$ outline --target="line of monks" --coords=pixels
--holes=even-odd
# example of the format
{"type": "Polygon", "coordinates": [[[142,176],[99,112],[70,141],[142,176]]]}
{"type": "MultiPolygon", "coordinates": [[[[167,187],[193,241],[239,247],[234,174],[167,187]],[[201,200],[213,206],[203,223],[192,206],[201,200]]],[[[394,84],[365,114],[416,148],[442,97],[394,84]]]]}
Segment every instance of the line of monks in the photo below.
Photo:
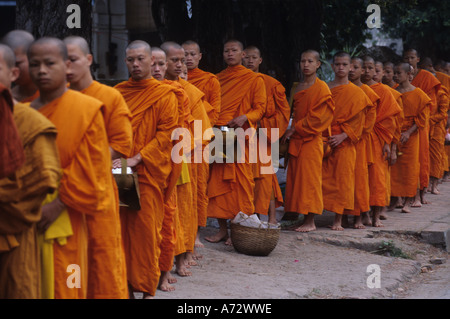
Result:
{"type": "Polygon", "coordinates": [[[112,87],[100,83],[91,76],[92,56],[85,38],[70,36],[63,40],[47,37],[36,39],[24,30],[13,30],[0,43],[0,129],[5,137],[0,144],[0,298],[133,298],[138,291],[146,298],[152,298],[158,290],[172,291],[177,280],[172,271],[181,276],[191,276],[190,268],[202,257],[195,249],[202,246],[198,229],[206,226],[207,218],[217,218],[219,225],[217,233],[204,239],[210,242],[232,244],[228,234],[228,221],[239,213],[267,215],[269,223],[277,224],[275,209],[283,205],[286,211],[305,215],[304,222],[296,231],[311,231],[315,229],[314,216],[328,210],[337,214],[331,229],[342,230],[344,217],[355,215],[355,227],[382,226],[383,211],[388,207],[402,206],[402,212],[410,213],[410,207],[425,204],[425,194],[430,182],[432,192],[437,193],[438,182],[450,168],[444,144],[447,128],[449,76],[428,67],[432,72],[418,68],[419,56],[415,50],[405,52],[408,63],[381,65],[369,57],[353,58],[347,53],[339,52],[333,58],[334,81],[326,83],[317,77],[321,59],[316,51],[308,50],[301,55],[302,80],[293,88],[291,108],[284,88],[277,80],[260,72],[261,54],[257,47],[244,48],[241,42],[231,39],[224,44],[223,57],[227,67],[216,75],[198,68],[202,55],[199,45],[192,40],[184,43],[166,42],[156,48],[141,40],[131,42],[126,49],[126,64],[131,78],[112,87]],[[279,143],[288,145],[286,190],[283,196],[271,162],[250,163],[248,138],[242,145],[245,160],[241,163],[196,163],[186,160],[195,152],[208,153],[211,139],[194,135],[181,141],[185,146],[181,164],[172,160],[174,129],[183,128],[193,133],[195,121],[201,121],[202,133],[211,128],[278,128],[278,137],[268,134],[267,149],[282,136],[279,143]],[[112,169],[121,167],[123,159],[138,176],[141,209],[137,211],[121,205],[112,169]],[[261,174],[263,166],[273,169],[271,174],[261,174]],[[388,85],[380,83],[384,72],[388,85]]]}

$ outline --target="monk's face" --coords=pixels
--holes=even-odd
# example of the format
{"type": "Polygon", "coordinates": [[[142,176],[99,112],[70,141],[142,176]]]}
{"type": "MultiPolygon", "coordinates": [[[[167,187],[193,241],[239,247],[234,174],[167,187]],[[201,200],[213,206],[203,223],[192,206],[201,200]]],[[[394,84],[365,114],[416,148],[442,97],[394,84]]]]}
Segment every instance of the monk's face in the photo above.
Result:
{"type": "Polygon", "coordinates": [[[394,74],[394,71],[392,66],[388,65],[384,67],[384,75],[382,79],[382,80],[384,83],[388,83],[392,82],[394,74]]]}
{"type": "Polygon", "coordinates": [[[228,66],[234,66],[241,65],[243,59],[245,55],[245,53],[237,42],[229,42],[224,45],[223,56],[224,60],[228,66]]]}
{"type": "Polygon", "coordinates": [[[409,51],[406,51],[403,56],[403,61],[410,64],[411,65],[416,69],[417,69],[417,66],[420,61],[419,57],[418,57],[416,52],[413,50],[409,51]]]}
{"type": "Polygon", "coordinates": [[[183,80],[188,81],[188,70],[186,65],[184,64],[182,68],[182,74],[181,72],[180,76],[183,80]]]}
{"type": "Polygon", "coordinates": [[[92,55],[88,54],[86,55],[80,48],[80,47],[74,44],[68,44],[67,47],[70,64],[68,69],[67,76],[67,80],[71,83],[77,83],[85,77],[90,75],[90,67],[92,63],[92,55]]]}
{"type": "Polygon", "coordinates": [[[339,78],[343,78],[348,77],[348,76],[350,69],[350,58],[346,56],[342,57],[336,57],[334,60],[333,64],[333,68],[335,75],[339,78]]]}
{"type": "Polygon", "coordinates": [[[245,51],[245,56],[242,61],[244,66],[251,70],[255,72],[259,72],[259,67],[262,62],[262,59],[258,50],[252,49],[245,51]]]}
{"type": "Polygon", "coordinates": [[[376,63],[375,68],[375,74],[373,78],[374,81],[379,83],[379,81],[380,83],[384,74],[383,69],[383,65],[379,63],[376,63]]]}
{"type": "Polygon", "coordinates": [[[368,82],[372,80],[375,75],[375,66],[374,62],[370,61],[367,61],[363,62],[363,70],[362,74],[361,79],[363,82],[368,82]]]}
{"type": "Polygon", "coordinates": [[[196,44],[190,44],[186,45],[182,45],[185,53],[185,63],[186,65],[188,70],[192,70],[198,67],[202,56],[198,47],[196,44]]]}
{"type": "Polygon", "coordinates": [[[153,63],[153,58],[148,50],[144,47],[140,47],[133,49],[128,49],[126,52],[126,63],[127,67],[132,79],[136,81],[141,81],[139,80],[147,79],[151,77],[151,67],[153,63]]]}
{"type": "Polygon", "coordinates": [[[362,73],[362,66],[360,62],[355,60],[352,60],[350,64],[349,76],[349,80],[351,81],[355,81],[360,80],[362,73]]]}
{"type": "Polygon", "coordinates": [[[6,62],[3,57],[3,53],[0,49],[0,83],[4,85],[7,88],[11,88],[11,84],[18,78],[19,74],[19,68],[16,67],[10,68],[6,62]]]}
{"type": "Polygon", "coordinates": [[[396,66],[394,69],[394,73],[393,78],[395,82],[399,83],[399,84],[404,82],[409,81],[410,76],[410,72],[405,72],[404,69],[399,66],[396,66]]]}
{"type": "Polygon", "coordinates": [[[15,80],[15,84],[21,86],[30,84],[32,81],[30,77],[29,70],[29,63],[28,58],[26,53],[23,49],[19,48],[14,51],[16,58],[16,67],[19,69],[20,73],[19,77],[15,80]]]}
{"type": "Polygon", "coordinates": [[[318,68],[320,67],[321,63],[313,53],[306,52],[308,53],[303,53],[301,56],[300,65],[301,71],[305,76],[312,75],[316,73],[318,68]]]}
{"type": "Polygon", "coordinates": [[[164,80],[167,69],[167,63],[166,56],[164,52],[156,51],[157,52],[152,52],[152,57],[153,55],[154,62],[151,68],[151,72],[153,77],[157,80],[160,81],[164,80]]]}
{"type": "Polygon", "coordinates": [[[63,58],[59,46],[50,42],[48,43],[41,43],[33,45],[30,49],[29,56],[29,69],[31,78],[40,91],[53,91],[67,85],[67,72],[70,61],[63,58]]]}
{"type": "Polygon", "coordinates": [[[183,68],[184,63],[185,65],[185,54],[183,49],[179,49],[171,47],[168,51],[167,54],[167,58],[168,66],[166,74],[166,78],[170,80],[175,80],[181,75],[183,68]]]}

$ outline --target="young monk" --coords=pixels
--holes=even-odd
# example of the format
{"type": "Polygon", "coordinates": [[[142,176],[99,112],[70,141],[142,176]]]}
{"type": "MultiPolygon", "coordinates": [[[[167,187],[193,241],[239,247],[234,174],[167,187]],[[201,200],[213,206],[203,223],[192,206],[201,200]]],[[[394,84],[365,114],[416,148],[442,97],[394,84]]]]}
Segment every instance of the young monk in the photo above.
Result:
{"type": "Polygon", "coordinates": [[[425,126],[426,114],[426,110],[431,100],[422,90],[411,85],[409,80],[411,71],[408,63],[399,63],[394,70],[394,79],[399,85],[396,90],[401,93],[404,117],[402,125],[400,142],[398,147],[402,155],[398,157],[397,162],[391,167],[391,195],[394,197],[403,197],[405,200],[402,210],[403,213],[411,213],[410,207],[417,193],[417,182],[419,178],[420,167],[419,158],[419,150],[420,152],[418,127],[422,128],[425,126]]]}
{"type": "Polygon", "coordinates": [[[191,156],[191,160],[188,164],[190,172],[190,182],[178,187],[178,200],[180,212],[180,220],[181,224],[184,229],[186,253],[177,256],[177,273],[181,275],[191,275],[185,268],[184,264],[196,265],[193,256],[194,249],[198,228],[198,209],[197,211],[198,194],[206,195],[206,186],[205,175],[197,173],[203,168],[203,156],[197,164],[194,157],[196,153],[203,154],[203,150],[208,141],[203,139],[203,135],[206,130],[211,127],[204,103],[204,93],[197,88],[192,84],[180,78],[185,63],[185,53],[183,48],[179,44],[172,42],[164,42],[161,47],[167,55],[168,66],[165,77],[169,80],[178,82],[189,97],[191,116],[200,123],[201,134],[198,139],[192,126],[194,146],[191,156]]]}
{"type": "MultiPolygon", "coordinates": [[[[228,67],[217,75],[221,86],[221,110],[215,126],[227,126],[233,129],[240,129],[256,128],[257,123],[262,118],[266,108],[267,99],[264,81],[262,76],[242,66],[242,60],[245,55],[243,44],[236,40],[229,40],[224,44],[223,53],[223,58],[228,67]]],[[[212,236],[204,238],[209,241],[216,243],[226,239],[226,245],[232,245],[231,240],[228,236],[227,220],[232,219],[240,212],[250,215],[254,213],[254,183],[251,164],[249,158],[249,143],[246,138],[246,142],[238,145],[245,152],[244,160],[239,163],[212,163],[208,185],[208,195],[209,199],[208,212],[208,217],[217,218],[219,223],[219,231],[212,236]]]]}
{"type": "Polygon", "coordinates": [[[41,205],[47,194],[57,189],[61,175],[56,139],[57,134],[55,126],[41,114],[27,105],[18,102],[11,96],[11,85],[19,75],[19,70],[15,65],[15,57],[13,51],[7,46],[0,43],[0,102],[2,146],[1,150],[8,150],[1,155],[2,170],[12,167],[0,175],[0,299],[41,299],[41,275],[40,259],[37,241],[37,226],[42,215],[41,210],[41,205]],[[13,148],[7,147],[3,148],[4,142],[13,142],[13,148]],[[15,161],[19,166],[10,166],[10,161],[15,161]],[[35,169],[38,163],[40,169],[35,169]]]}
{"type": "MultiPolygon", "coordinates": [[[[396,125],[396,129],[390,146],[391,152],[390,158],[388,162],[389,165],[388,170],[386,185],[387,185],[387,201],[389,205],[389,209],[392,209],[397,206],[401,206],[401,198],[393,197],[391,196],[390,185],[391,185],[390,178],[390,167],[395,164],[395,162],[397,159],[397,146],[400,142],[402,121],[403,121],[403,112],[401,111],[395,117],[396,125]]],[[[374,81],[377,83],[382,83],[381,79],[384,75],[383,63],[379,62],[375,62],[375,68],[376,72],[374,76],[374,81]]],[[[402,103],[401,94],[396,90],[388,85],[383,83],[389,89],[397,103],[400,109],[403,110],[402,103]]],[[[387,219],[387,214],[388,208],[384,207],[380,215],[381,220],[387,219]]]]}
{"type": "Polygon", "coordinates": [[[12,93],[15,99],[23,103],[30,102],[36,98],[39,94],[38,89],[31,79],[29,73],[29,63],[27,55],[27,51],[32,42],[35,40],[32,34],[24,30],[14,30],[9,32],[3,37],[2,42],[10,47],[14,52],[16,59],[16,65],[20,71],[20,75],[15,81],[12,89],[12,93]]]}
{"type": "MultiPolygon", "coordinates": [[[[436,140],[430,137],[433,131],[432,124],[429,117],[437,111],[437,94],[440,87],[440,83],[429,71],[417,68],[421,58],[415,49],[406,49],[403,54],[403,60],[411,65],[413,69],[411,84],[423,90],[431,99],[431,104],[426,121],[425,130],[419,131],[421,148],[419,158],[421,164],[420,181],[420,189],[419,193],[420,201],[415,201],[412,206],[415,207],[419,207],[423,204],[427,204],[428,202],[425,198],[426,191],[429,185],[431,172],[431,168],[435,169],[440,161],[440,153],[437,152],[438,147],[432,146],[438,144],[436,140]]],[[[433,171],[433,175],[438,175],[436,171],[433,171]]]]}
{"type": "Polygon", "coordinates": [[[390,87],[395,89],[398,85],[399,84],[395,82],[393,78],[394,74],[394,63],[388,61],[383,64],[383,73],[382,83],[387,85],[390,87]]]}
{"type": "MultiPolygon", "coordinates": [[[[266,85],[267,101],[267,107],[263,118],[261,119],[259,127],[267,129],[267,142],[265,151],[269,156],[271,153],[271,145],[278,140],[271,138],[271,128],[278,128],[278,138],[282,137],[286,130],[289,122],[290,114],[290,107],[286,97],[285,90],[281,83],[272,77],[262,74],[266,85]]],[[[276,208],[283,205],[283,196],[275,172],[270,174],[261,172],[262,166],[272,169],[272,160],[264,164],[259,161],[255,165],[254,175],[255,183],[255,212],[259,214],[268,215],[268,222],[272,224],[277,224],[276,213],[276,208]]],[[[261,73],[259,69],[262,62],[260,50],[257,47],[251,46],[245,49],[246,54],[242,65],[257,73],[261,73]]]]}
{"type": "Polygon", "coordinates": [[[38,110],[54,123],[58,131],[57,142],[61,165],[63,173],[57,195],[54,200],[43,206],[43,210],[41,223],[44,230],[56,221],[58,217],[67,211],[73,234],[67,238],[67,243],[61,246],[58,242],[53,243],[54,293],[54,298],[86,298],[89,274],[87,266],[88,242],[86,215],[106,214],[114,209],[114,190],[111,175],[111,158],[105,126],[101,110],[103,106],[101,101],[67,88],[66,74],[69,63],[66,46],[60,39],[44,37],[35,41],[30,47],[28,52],[30,75],[40,92],[39,97],[29,104],[34,108],[38,110]],[[67,284],[68,266],[74,264],[79,266],[80,286],[76,289],[67,284]]]}
{"type": "MultiPolygon", "coordinates": [[[[178,281],[171,273],[174,264],[173,261],[175,256],[186,253],[183,229],[182,229],[179,217],[179,210],[177,204],[177,183],[184,178],[181,175],[184,171],[181,166],[187,163],[177,164],[172,161],[172,171],[169,180],[169,185],[165,192],[164,212],[164,216],[161,234],[162,238],[160,247],[161,251],[159,259],[159,265],[161,273],[158,288],[163,291],[175,291],[175,286],[171,285],[178,281]]],[[[180,127],[189,128],[189,121],[184,118],[190,116],[189,102],[189,98],[180,85],[176,82],[166,80],[165,77],[168,65],[165,52],[157,47],[152,47],[152,55],[154,62],[151,68],[152,76],[159,81],[162,81],[180,89],[177,95],[182,95],[185,107],[187,111],[186,116],[183,111],[179,115],[179,123],[180,127]]]]}
{"type": "MultiPolygon", "coordinates": [[[[188,71],[188,81],[199,89],[205,94],[204,105],[210,121],[211,126],[214,126],[219,115],[221,102],[221,93],[220,84],[217,78],[213,73],[207,72],[199,68],[199,65],[202,58],[202,55],[199,44],[191,40],[189,40],[181,44],[185,52],[185,61],[188,71]]],[[[209,200],[205,192],[199,192],[197,198],[198,227],[205,227],[207,220],[207,208],[209,200]]],[[[206,189],[209,176],[209,163],[204,161],[198,171],[199,177],[198,182],[198,186],[204,189],[206,189]]],[[[198,247],[204,247],[200,240],[199,231],[197,231],[195,246],[198,247]]],[[[195,256],[199,258],[202,256],[196,253],[195,256]]]]}
{"type": "Polygon", "coordinates": [[[161,232],[164,216],[164,191],[167,187],[169,177],[172,171],[171,156],[172,145],[171,136],[173,130],[178,127],[178,102],[174,87],[162,83],[152,78],[151,67],[153,60],[150,46],[145,41],[132,41],[126,49],[126,64],[132,78],[115,86],[120,91],[128,105],[132,115],[133,143],[132,157],[127,159],[128,166],[138,171],[141,199],[141,211],[134,211],[121,206],[121,219],[127,265],[129,288],[131,292],[144,292],[144,298],[150,298],[154,296],[159,283],[160,275],[159,262],[161,239],[161,232]]]}
{"type": "Polygon", "coordinates": [[[327,84],[330,88],[335,106],[333,120],[331,124],[331,133],[324,131],[324,135],[327,139],[327,143],[331,149],[331,153],[323,161],[323,171],[322,184],[324,204],[324,209],[335,213],[335,219],[331,228],[333,230],[343,230],[342,223],[342,217],[345,209],[350,210],[354,209],[355,180],[356,144],[361,136],[364,124],[366,108],[371,106],[372,103],[365,93],[358,87],[348,80],[348,76],[351,62],[351,58],[349,54],[345,52],[339,52],[334,55],[332,64],[335,76],[334,80],[327,84]]]}
{"type": "MultiPolygon", "coordinates": [[[[122,239],[120,223],[118,189],[111,171],[112,184],[114,188],[115,202],[114,209],[106,214],[90,216],[85,216],[88,229],[89,245],[88,266],[90,270],[88,293],[88,298],[115,299],[123,299],[128,298],[128,289],[126,275],[126,265],[122,239]]],[[[70,84],[70,89],[76,90],[93,97],[103,102],[102,112],[108,137],[111,160],[129,157],[133,140],[131,122],[131,115],[127,105],[121,94],[115,89],[93,80],[90,69],[93,60],[87,41],[83,38],[76,36],[71,36],[64,39],[68,51],[70,63],[67,77],[70,84]]]]}
{"type": "Polygon", "coordinates": [[[316,230],[314,215],[321,215],[323,211],[322,180],[322,164],[324,153],[324,145],[322,137],[322,132],[328,129],[333,119],[335,105],[328,85],[317,77],[317,71],[321,64],[319,53],[313,50],[307,50],[301,54],[300,67],[304,78],[297,86],[294,93],[293,106],[293,120],[292,127],[286,131],[282,142],[289,140],[289,161],[286,184],[285,207],[285,212],[295,212],[305,215],[304,222],[296,231],[303,232],[308,232],[316,230]]]}
{"type": "Polygon", "coordinates": [[[375,62],[373,58],[367,56],[363,58],[363,73],[361,79],[362,82],[372,88],[380,98],[376,111],[376,118],[373,130],[371,134],[371,138],[373,142],[372,148],[373,154],[373,164],[369,166],[370,203],[373,215],[371,221],[363,219],[363,224],[379,227],[383,226],[380,219],[380,215],[384,208],[388,203],[389,193],[389,189],[387,184],[389,171],[388,164],[390,160],[391,152],[390,146],[397,128],[396,115],[402,111],[388,87],[381,83],[377,83],[373,79],[375,75],[375,62]]]}
{"type": "Polygon", "coordinates": [[[378,95],[367,85],[361,82],[363,62],[361,58],[352,58],[349,74],[349,79],[354,84],[362,89],[372,102],[372,106],[366,107],[365,120],[361,137],[355,146],[357,155],[355,166],[355,195],[354,210],[344,210],[345,215],[354,215],[354,228],[359,229],[365,229],[365,225],[362,221],[363,216],[367,221],[370,209],[370,205],[369,201],[370,197],[369,180],[369,174],[368,170],[369,166],[373,164],[372,141],[370,135],[373,130],[376,118],[376,107],[380,99],[378,95]]]}

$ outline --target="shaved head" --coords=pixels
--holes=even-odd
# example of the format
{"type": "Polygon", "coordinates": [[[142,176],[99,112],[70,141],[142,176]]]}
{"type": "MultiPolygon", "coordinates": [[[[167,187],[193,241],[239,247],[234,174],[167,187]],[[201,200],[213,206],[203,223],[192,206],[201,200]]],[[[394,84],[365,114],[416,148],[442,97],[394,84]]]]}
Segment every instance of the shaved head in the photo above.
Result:
{"type": "Polygon", "coordinates": [[[163,43],[162,43],[160,47],[166,54],[167,55],[170,50],[173,49],[180,50],[184,50],[182,46],[179,44],[175,42],[171,41],[167,41],[163,43]]]}
{"type": "Polygon", "coordinates": [[[375,64],[375,60],[370,56],[367,55],[362,58],[363,63],[371,63],[375,64]]]}
{"type": "Polygon", "coordinates": [[[333,57],[333,62],[335,62],[336,58],[341,58],[345,57],[349,59],[350,62],[351,58],[350,54],[344,51],[340,51],[336,53],[333,57]]]}
{"type": "Polygon", "coordinates": [[[200,52],[200,47],[198,43],[192,40],[188,40],[183,43],[182,42],[182,47],[189,46],[193,46],[198,50],[196,51],[200,52]]]}
{"type": "Polygon", "coordinates": [[[415,49],[411,48],[409,49],[408,49],[404,51],[404,55],[408,53],[412,54],[411,53],[416,55],[416,56],[420,58],[419,52],[415,49]]]}
{"type": "Polygon", "coordinates": [[[53,45],[57,47],[60,54],[63,59],[64,60],[68,60],[68,54],[66,44],[61,40],[57,38],[53,37],[43,37],[39,39],[34,41],[30,46],[28,50],[28,58],[30,58],[30,53],[35,46],[46,45],[48,44],[53,45]]]}
{"type": "Polygon", "coordinates": [[[254,46],[250,46],[246,47],[244,51],[248,52],[249,51],[253,51],[257,52],[257,53],[261,58],[261,53],[258,47],[254,46]]]}
{"type": "Polygon", "coordinates": [[[151,55],[151,47],[147,42],[140,40],[137,40],[130,42],[126,49],[126,51],[131,50],[139,49],[144,48],[145,51],[148,52],[149,55],[151,55]]]}
{"type": "Polygon", "coordinates": [[[244,51],[244,47],[243,43],[238,40],[234,39],[231,39],[227,40],[224,44],[224,46],[231,43],[236,44],[240,47],[241,51],[244,51]]]}
{"type": "Polygon", "coordinates": [[[313,55],[316,60],[316,61],[320,61],[320,55],[317,51],[310,49],[307,50],[303,52],[302,52],[301,56],[303,56],[305,54],[309,54],[313,55]]]}
{"type": "Polygon", "coordinates": [[[352,63],[358,63],[361,68],[363,65],[363,60],[361,58],[357,57],[353,57],[351,60],[352,63]]]}
{"type": "Polygon", "coordinates": [[[91,54],[90,51],[88,42],[83,38],[79,36],[69,36],[64,39],[64,43],[67,45],[75,45],[80,48],[82,52],[86,55],[91,54]]]}
{"type": "Polygon", "coordinates": [[[15,30],[8,32],[3,38],[1,42],[4,44],[8,45],[13,51],[20,50],[24,53],[26,53],[27,52],[29,47],[35,40],[34,36],[30,33],[24,30],[15,30]]]}
{"type": "Polygon", "coordinates": [[[399,62],[401,63],[397,63],[396,66],[397,67],[404,71],[406,73],[408,73],[412,71],[411,69],[411,65],[409,63],[403,62],[399,62]]]}
{"type": "Polygon", "coordinates": [[[4,44],[0,44],[0,53],[6,65],[9,69],[11,69],[16,66],[15,65],[16,62],[14,53],[10,47],[4,44]]]}

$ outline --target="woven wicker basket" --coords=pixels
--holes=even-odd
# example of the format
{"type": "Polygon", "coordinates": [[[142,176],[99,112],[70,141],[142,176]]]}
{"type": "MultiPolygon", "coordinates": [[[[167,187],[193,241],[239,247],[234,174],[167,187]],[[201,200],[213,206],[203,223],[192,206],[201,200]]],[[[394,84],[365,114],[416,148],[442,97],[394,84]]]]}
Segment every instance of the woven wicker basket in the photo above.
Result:
{"type": "Polygon", "coordinates": [[[280,228],[256,228],[244,226],[236,223],[230,223],[231,238],[234,248],[239,252],[247,255],[258,256],[266,256],[270,254],[276,246],[278,242],[280,233],[280,228]]]}

